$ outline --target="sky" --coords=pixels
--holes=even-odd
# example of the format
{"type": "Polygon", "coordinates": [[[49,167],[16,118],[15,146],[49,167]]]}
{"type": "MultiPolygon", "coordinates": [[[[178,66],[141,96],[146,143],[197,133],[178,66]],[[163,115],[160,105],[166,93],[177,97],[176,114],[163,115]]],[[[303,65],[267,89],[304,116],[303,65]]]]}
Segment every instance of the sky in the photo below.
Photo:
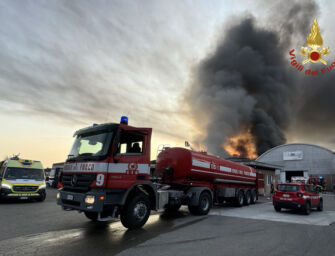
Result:
{"type": "MultiPolygon", "coordinates": [[[[192,90],[192,75],[199,62],[214,50],[226,27],[238,17],[242,17],[250,14],[257,18],[259,26],[267,26],[267,22],[274,6],[267,1],[214,1],[164,1],[131,1],[127,0],[95,1],[29,1],[5,0],[0,2],[0,117],[1,121],[0,136],[0,158],[20,153],[23,158],[41,160],[45,167],[51,167],[52,163],[64,161],[71,147],[74,131],[94,123],[117,122],[123,114],[128,116],[130,125],[153,128],[152,149],[152,159],[156,156],[158,145],[165,144],[176,146],[183,146],[185,140],[193,142],[204,136],[203,119],[195,117],[185,99],[185,91],[192,90]]],[[[329,132],[301,131],[301,124],[297,125],[293,123],[286,133],[287,142],[305,142],[314,143],[335,149],[335,137],[329,132]]],[[[332,15],[335,6],[326,1],[318,1],[320,8],[318,18],[325,44],[335,47],[335,34],[331,34],[333,21],[332,15]]],[[[282,1],[283,5],[290,1],[282,1]]]]}

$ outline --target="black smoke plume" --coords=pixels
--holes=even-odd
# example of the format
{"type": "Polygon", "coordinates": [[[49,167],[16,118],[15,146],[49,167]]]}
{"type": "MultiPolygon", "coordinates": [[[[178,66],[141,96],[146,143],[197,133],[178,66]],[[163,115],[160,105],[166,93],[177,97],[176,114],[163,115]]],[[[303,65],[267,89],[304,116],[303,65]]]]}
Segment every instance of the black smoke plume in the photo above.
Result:
{"type": "MultiPolygon", "coordinates": [[[[281,7],[279,16],[273,13],[266,27],[261,27],[255,18],[250,16],[235,20],[225,32],[213,53],[201,62],[195,70],[192,85],[187,93],[187,98],[193,112],[195,119],[207,119],[206,131],[207,135],[204,141],[210,153],[227,157],[228,153],[223,149],[222,145],[229,142],[230,138],[242,133],[250,133],[258,155],[273,147],[286,142],[285,131],[291,123],[293,112],[293,106],[296,102],[298,87],[298,81],[296,73],[289,70],[288,51],[292,42],[298,39],[304,42],[318,7],[312,2],[296,3],[287,2],[287,7],[281,7]],[[282,22],[275,26],[274,20],[282,22]]],[[[244,157],[247,150],[240,142],[236,148],[244,157]]]]}

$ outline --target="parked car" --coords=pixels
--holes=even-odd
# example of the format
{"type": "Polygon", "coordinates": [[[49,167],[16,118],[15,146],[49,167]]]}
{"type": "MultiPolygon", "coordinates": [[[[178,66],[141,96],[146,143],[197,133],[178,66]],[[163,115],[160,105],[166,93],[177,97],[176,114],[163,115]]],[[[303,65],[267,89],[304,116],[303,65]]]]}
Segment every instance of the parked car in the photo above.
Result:
{"type": "Polygon", "coordinates": [[[62,176],[64,163],[55,163],[53,165],[48,177],[47,176],[46,183],[48,187],[56,188],[59,188],[59,184],[62,180],[62,176]]]}
{"type": "Polygon", "coordinates": [[[319,212],[323,210],[323,199],[321,194],[316,190],[314,186],[310,184],[292,183],[280,183],[277,187],[273,196],[273,202],[274,208],[278,213],[282,208],[291,209],[295,209],[303,211],[306,215],[310,214],[312,208],[316,208],[319,212]]]}

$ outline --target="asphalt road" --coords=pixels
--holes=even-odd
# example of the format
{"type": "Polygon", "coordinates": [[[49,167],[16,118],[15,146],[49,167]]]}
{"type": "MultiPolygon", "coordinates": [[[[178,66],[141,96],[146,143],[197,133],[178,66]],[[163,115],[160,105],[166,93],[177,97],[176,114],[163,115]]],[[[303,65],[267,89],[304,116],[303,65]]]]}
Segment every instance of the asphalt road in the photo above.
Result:
{"type": "Polygon", "coordinates": [[[106,223],[92,223],[81,213],[63,211],[55,204],[56,190],[49,189],[46,202],[21,202],[0,204],[0,255],[133,255],[258,255],[335,255],[335,246],[333,242],[335,234],[335,195],[324,196],[325,206],[323,212],[314,211],[308,216],[288,211],[275,213],[269,199],[263,198],[258,204],[240,208],[236,208],[228,206],[213,208],[208,216],[191,216],[185,208],[173,216],[162,214],[153,214],[146,225],[141,230],[127,231],[118,221],[106,223]]]}

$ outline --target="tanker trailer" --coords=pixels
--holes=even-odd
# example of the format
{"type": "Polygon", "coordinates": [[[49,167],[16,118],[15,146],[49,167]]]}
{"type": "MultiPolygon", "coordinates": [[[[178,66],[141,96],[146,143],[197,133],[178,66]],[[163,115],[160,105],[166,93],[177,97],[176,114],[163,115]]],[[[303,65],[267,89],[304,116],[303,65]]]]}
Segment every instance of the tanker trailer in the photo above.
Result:
{"type": "Polygon", "coordinates": [[[83,213],[91,220],[106,221],[120,217],[122,224],[130,229],[142,227],[148,220],[151,210],[177,210],[182,205],[187,205],[191,213],[203,215],[207,214],[213,204],[229,200],[234,201],[239,206],[256,202],[257,198],[257,178],[255,170],[246,166],[221,159],[203,152],[197,152],[182,148],[166,148],[158,155],[155,172],[160,176],[151,178],[150,160],[152,128],[128,126],[128,117],[123,116],[120,123],[93,124],[93,125],[76,131],[74,143],[63,169],[63,186],[57,195],[57,203],[65,210],[76,210],[83,213]]]}
{"type": "Polygon", "coordinates": [[[257,175],[255,169],[250,167],[207,154],[206,152],[197,152],[183,148],[174,147],[176,148],[167,148],[158,155],[156,165],[156,174],[160,179],[160,183],[169,185],[169,204],[165,207],[169,210],[176,210],[182,205],[188,205],[190,212],[194,214],[207,214],[204,205],[208,204],[208,209],[215,203],[222,203],[227,200],[233,202],[238,206],[253,204],[257,201],[257,175]],[[181,197],[180,193],[185,195],[181,197]]]}

